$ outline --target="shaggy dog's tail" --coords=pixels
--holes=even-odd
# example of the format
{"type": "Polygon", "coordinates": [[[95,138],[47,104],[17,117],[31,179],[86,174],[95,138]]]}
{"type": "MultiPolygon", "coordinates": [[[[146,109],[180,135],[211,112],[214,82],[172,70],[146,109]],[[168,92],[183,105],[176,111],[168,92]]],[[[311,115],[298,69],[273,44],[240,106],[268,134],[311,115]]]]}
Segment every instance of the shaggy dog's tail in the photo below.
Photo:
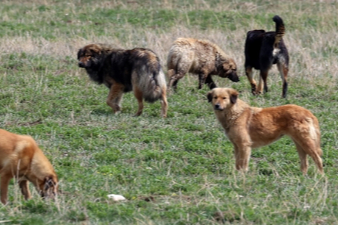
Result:
{"type": "Polygon", "coordinates": [[[162,98],[163,92],[166,92],[166,84],[165,75],[160,64],[159,58],[157,56],[151,55],[148,61],[139,68],[135,68],[134,72],[138,73],[136,77],[138,78],[137,83],[138,87],[142,92],[144,100],[151,103],[156,101],[157,100],[162,98]]]}
{"type": "Polygon", "coordinates": [[[276,29],[275,33],[276,32],[274,45],[277,49],[279,43],[284,35],[285,33],[285,28],[282,18],[277,15],[276,14],[273,18],[273,22],[274,21],[276,25],[276,29]]]}

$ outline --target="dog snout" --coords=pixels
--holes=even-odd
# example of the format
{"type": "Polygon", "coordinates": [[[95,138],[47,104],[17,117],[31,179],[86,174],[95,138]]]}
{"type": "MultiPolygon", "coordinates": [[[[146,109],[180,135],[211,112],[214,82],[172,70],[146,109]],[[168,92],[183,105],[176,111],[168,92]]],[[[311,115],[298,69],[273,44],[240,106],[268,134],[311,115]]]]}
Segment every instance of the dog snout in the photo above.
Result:
{"type": "Polygon", "coordinates": [[[235,82],[239,82],[239,78],[236,72],[232,72],[228,77],[231,81],[235,82]]]}
{"type": "Polygon", "coordinates": [[[82,68],[86,67],[85,66],[85,64],[84,63],[80,61],[79,63],[78,61],[78,66],[82,68]]]}
{"type": "Polygon", "coordinates": [[[215,110],[222,110],[222,109],[219,103],[218,103],[214,105],[215,110]]]}

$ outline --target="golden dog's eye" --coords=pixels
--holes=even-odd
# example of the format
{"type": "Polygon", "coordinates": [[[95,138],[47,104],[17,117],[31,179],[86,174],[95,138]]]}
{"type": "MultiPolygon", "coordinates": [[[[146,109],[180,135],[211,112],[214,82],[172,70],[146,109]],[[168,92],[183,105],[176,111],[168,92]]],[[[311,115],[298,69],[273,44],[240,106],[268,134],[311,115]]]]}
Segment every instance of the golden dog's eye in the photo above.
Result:
{"type": "Polygon", "coordinates": [[[223,100],[227,99],[225,98],[227,97],[223,97],[223,100]]]}
{"type": "Polygon", "coordinates": [[[217,99],[217,96],[214,96],[214,99],[217,99]]]}

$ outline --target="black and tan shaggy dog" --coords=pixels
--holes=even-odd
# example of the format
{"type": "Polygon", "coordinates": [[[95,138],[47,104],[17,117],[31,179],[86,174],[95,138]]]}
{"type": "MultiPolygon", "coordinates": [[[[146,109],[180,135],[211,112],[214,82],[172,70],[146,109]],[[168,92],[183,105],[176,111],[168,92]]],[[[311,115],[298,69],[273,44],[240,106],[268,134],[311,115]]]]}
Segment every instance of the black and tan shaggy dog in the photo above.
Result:
{"type": "Polygon", "coordinates": [[[2,129],[0,129],[0,159],[1,201],[3,204],[7,204],[8,188],[11,179],[15,178],[19,185],[20,189],[26,200],[31,198],[28,182],[33,183],[42,198],[55,198],[58,190],[58,179],[53,166],[38,146],[32,137],[25,135],[20,135],[12,133],[2,129]]]}
{"type": "Polygon", "coordinates": [[[293,104],[274,107],[262,108],[252,107],[238,98],[238,92],[231,88],[215,88],[207,94],[208,101],[212,104],[215,114],[225,131],[225,133],[234,146],[234,150],[237,170],[248,170],[248,166],[251,153],[251,149],[267,145],[272,143],[284,136],[288,136],[292,139],[296,146],[300,160],[301,170],[306,175],[308,167],[307,155],[311,156],[321,173],[323,174],[323,168],[321,156],[322,152],[320,145],[320,128],[317,118],[308,110],[302,107],[293,104]]]}
{"type": "Polygon", "coordinates": [[[190,72],[199,76],[199,88],[200,90],[205,82],[211,89],[217,87],[210,75],[217,75],[224,78],[228,78],[235,82],[239,81],[237,74],[237,67],[235,61],[231,58],[219,47],[217,45],[206,40],[201,40],[190,38],[178,38],[171,47],[168,55],[167,62],[169,81],[169,88],[172,87],[176,90],[179,79],[183,78],[186,73],[190,72]]]}
{"type": "Polygon", "coordinates": [[[166,95],[166,85],[165,76],[162,70],[158,56],[154,52],[149,49],[140,48],[136,48],[129,50],[111,48],[109,45],[101,44],[92,44],[82,47],[78,52],[79,67],[85,68],[90,78],[99,84],[105,84],[110,90],[107,99],[107,103],[112,109],[114,113],[119,112],[121,108],[120,104],[122,99],[123,93],[133,91],[134,94],[138,102],[138,110],[135,115],[138,116],[142,114],[143,108],[143,99],[146,101],[151,103],[160,99],[162,108],[161,115],[166,118],[167,114],[167,109],[168,107],[166,95]]]}
{"type": "Polygon", "coordinates": [[[267,92],[268,90],[267,81],[268,73],[271,68],[273,64],[277,64],[277,67],[280,73],[281,77],[283,81],[283,89],[282,96],[284,99],[287,95],[287,89],[288,87],[287,78],[289,67],[289,57],[287,48],[285,45],[282,37],[284,36],[285,32],[285,27],[283,21],[280,17],[276,15],[272,18],[276,25],[276,31],[267,32],[263,30],[254,30],[247,32],[247,35],[245,45],[245,69],[247,77],[251,85],[252,91],[254,95],[262,93],[264,84],[264,91],[267,92]],[[256,83],[253,77],[253,73],[252,68],[260,70],[260,78],[259,83],[257,88],[256,83]]]}

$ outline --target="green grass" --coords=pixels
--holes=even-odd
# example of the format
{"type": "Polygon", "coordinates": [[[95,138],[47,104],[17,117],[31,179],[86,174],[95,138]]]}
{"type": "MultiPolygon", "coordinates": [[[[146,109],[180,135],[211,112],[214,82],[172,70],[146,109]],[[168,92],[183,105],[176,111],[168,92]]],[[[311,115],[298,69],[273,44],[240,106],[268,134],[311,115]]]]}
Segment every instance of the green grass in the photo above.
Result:
{"type": "Polygon", "coordinates": [[[54,166],[60,180],[61,193],[56,202],[42,201],[33,189],[33,199],[24,201],[14,180],[10,185],[9,202],[8,206],[0,206],[0,221],[9,224],[250,224],[338,224],[338,207],[337,151],[338,147],[337,116],[338,112],[337,39],[336,3],[323,2],[275,1],[262,0],[246,1],[149,1],[55,1],[51,3],[37,0],[23,1],[4,1],[0,6],[0,49],[0,127],[15,133],[28,134],[34,137],[54,166]],[[143,115],[133,118],[138,103],[131,93],[124,95],[121,113],[115,116],[105,102],[109,89],[91,82],[84,70],[77,67],[76,53],[79,47],[92,42],[106,42],[121,47],[147,47],[156,51],[159,55],[166,73],[166,57],[172,41],[181,36],[186,36],[209,39],[219,45],[236,60],[241,78],[238,84],[215,76],[217,85],[232,87],[240,91],[240,98],[254,106],[265,107],[291,103],[306,107],[318,117],[321,126],[323,158],[326,173],[324,177],[319,176],[311,159],[308,177],[301,174],[297,152],[291,140],[284,138],[273,144],[253,151],[248,174],[243,174],[234,169],[233,148],[216,119],[206,98],[207,88],[197,89],[197,76],[186,76],[178,83],[178,92],[168,96],[169,105],[168,118],[160,118],[160,103],[146,104],[143,115]],[[243,73],[245,33],[251,29],[275,29],[271,18],[278,13],[284,20],[286,27],[285,41],[290,53],[289,91],[287,100],[281,98],[282,84],[276,69],[272,70],[268,78],[269,92],[260,96],[251,96],[249,83],[243,73]],[[107,194],[121,194],[127,198],[126,202],[116,203],[107,198],[107,194]],[[218,218],[214,213],[223,213],[218,218]]]}

